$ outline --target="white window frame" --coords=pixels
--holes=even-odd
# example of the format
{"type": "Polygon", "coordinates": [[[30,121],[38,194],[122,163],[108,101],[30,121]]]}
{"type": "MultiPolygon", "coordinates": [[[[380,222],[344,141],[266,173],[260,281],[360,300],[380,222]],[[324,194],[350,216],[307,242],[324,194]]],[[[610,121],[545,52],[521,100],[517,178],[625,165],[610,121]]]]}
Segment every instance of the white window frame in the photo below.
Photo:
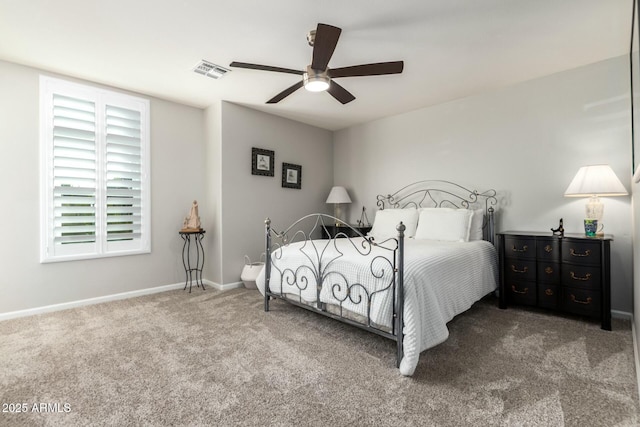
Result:
{"type": "Polygon", "coordinates": [[[71,82],[47,76],[40,76],[40,142],[41,176],[40,197],[41,201],[40,216],[41,221],[40,234],[40,262],[43,263],[151,253],[150,180],[150,107],[149,100],[101,88],[71,82]],[[60,244],[55,242],[54,229],[54,150],[53,124],[54,116],[53,104],[54,94],[95,102],[96,185],[95,218],[95,242],[60,244]],[[141,178],[140,235],[129,240],[107,241],[107,199],[106,195],[107,189],[106,177],[107,167],[106,106],[119,107],[140,112],[140,160],[141,178]]]}

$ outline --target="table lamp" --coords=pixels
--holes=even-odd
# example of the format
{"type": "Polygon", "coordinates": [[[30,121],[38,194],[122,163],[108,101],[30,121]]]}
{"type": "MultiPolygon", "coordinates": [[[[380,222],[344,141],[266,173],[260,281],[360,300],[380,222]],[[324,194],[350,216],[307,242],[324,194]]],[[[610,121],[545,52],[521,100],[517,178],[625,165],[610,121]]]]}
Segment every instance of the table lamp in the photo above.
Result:
{"type": "Polygon", "coordinates": [[[335,224],[340,226],[340,221],[342,221],[341,214],[341,210],[340,205],[347,203],[353,203],[349,196],[345,188],[341,186],[334,186],[331,190],[325,203],[330,203],[334,204],[334,216],[340,220],[335,224]]]}
{"type": "Polygon", "coordinates": [[[602,218],[603,218],[604,206],[598,197],[605,196],[624,196],[628,194],[624,186],[609,165],[603,164],[601,165],[591,165],[581,167],[569,185],[564,194],[565,197],[590,197],[589,201],[586,206],[585,215],[585,219],[598,220],[598,232],[600,233],[603,227],[602,218]]]}

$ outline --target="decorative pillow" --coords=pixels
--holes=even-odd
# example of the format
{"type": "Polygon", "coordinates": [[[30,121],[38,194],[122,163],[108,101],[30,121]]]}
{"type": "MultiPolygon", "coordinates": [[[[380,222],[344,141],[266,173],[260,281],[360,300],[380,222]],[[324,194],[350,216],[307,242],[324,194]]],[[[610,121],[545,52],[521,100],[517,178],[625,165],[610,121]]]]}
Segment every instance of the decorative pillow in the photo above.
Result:
{"type": "Polygon", "coordinates": [[[377,211],[374,219],[374,223],[371,230],[368,234],[369,237],[373,237],[375,241],[380,242],[390,238],[396,238],[398,234],[397,227],[401,221],[405,226],[405,237],[413,237],[416,231],[418,219],[418,210],[414,208],[407,208],[405,209],[386,209],[377,211]]]}
{"type": "Polygon", "coordinates": [[[473,214],[470,227],[469,241],[483,240],[483,230],[485,209],[477,209],[473,210],[473,214]]]}
{"type": "Polygon", "coordinates": [[[419,216],[418,226],[414,237],[417,239],[460,242],[465,242],[469,240],[470,229],[473,211],[466,209],[436,208],[423,208],[419,216]]]}

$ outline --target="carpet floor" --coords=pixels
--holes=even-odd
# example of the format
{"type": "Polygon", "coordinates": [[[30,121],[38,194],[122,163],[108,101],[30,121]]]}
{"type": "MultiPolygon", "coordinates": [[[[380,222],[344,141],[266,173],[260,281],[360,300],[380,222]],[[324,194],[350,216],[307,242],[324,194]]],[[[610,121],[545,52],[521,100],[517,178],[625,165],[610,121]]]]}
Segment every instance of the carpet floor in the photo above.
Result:
{"type": "Polygon", "coordinates": [[[402,377],[395,367],[395,343],[380,337],[303,310],[280,301],[272,302],[270,313],[263,312],[263,301],[257,291],[241,289],[223,292],[195,289],[191,295],[180,290],[0,322],[0,426],[62,425],[194,425],[435,426],[639,426],[640,416],[630,322],[614,320],[612,332],[602,331],[597,323],[535,310],[516,309],[499,310],[491,297],[479,302],[449,323],[450,337],[445,343],[423,352],[414,377],[402,377]]]}

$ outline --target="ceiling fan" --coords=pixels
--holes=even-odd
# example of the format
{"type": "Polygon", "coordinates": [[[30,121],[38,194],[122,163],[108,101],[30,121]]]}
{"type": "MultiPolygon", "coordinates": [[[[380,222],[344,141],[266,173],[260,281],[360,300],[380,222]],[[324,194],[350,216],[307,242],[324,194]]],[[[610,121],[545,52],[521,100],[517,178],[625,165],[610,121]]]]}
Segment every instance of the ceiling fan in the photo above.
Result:
{"type": "Polygon", "coordinates": [[[278,72],[302,75],[302,80],[286,89],[267,101],[268,104],[277,103],[286,97],[302,87],[310,91],[318,92],[325,90],[337,100],[343,104],[353,101],[356,97],[332,79],[336,78],[393,74],[402,73],[404,65],[403,61],[388,62],[365,64],[332,69],[327,66],[333,54],[342,30],[335,26],[319,23],[316,30],[311,30],[307,36],[308,44],[313,47],[312,63],[306,67],[306,71],[233,61],[229,66],[233,67],[278,72]]]}

